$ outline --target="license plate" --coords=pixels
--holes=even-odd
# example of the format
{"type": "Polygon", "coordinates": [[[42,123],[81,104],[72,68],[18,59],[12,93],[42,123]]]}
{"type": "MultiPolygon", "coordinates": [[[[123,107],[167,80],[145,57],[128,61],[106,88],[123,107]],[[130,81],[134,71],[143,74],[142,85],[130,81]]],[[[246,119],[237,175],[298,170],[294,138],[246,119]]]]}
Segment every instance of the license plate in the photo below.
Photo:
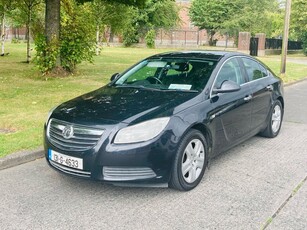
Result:
{"type": "Polygon", "coordinates": [[[49,149],[48,154],[48,158],[53,161],[59,164],[69,167],[77,169],[83,170],[83,160],[82,158],[78,158],[74,157],[59,153],[53,150],[49,149]]]}

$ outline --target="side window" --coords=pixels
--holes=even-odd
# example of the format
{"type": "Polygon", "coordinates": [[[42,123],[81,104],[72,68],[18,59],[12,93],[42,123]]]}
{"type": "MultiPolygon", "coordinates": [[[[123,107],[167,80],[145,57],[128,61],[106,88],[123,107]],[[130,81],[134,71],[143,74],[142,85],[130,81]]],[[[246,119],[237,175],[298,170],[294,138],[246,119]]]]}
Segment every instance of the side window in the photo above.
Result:
{"type": "Polygon", "coordinates": [[[263,77],[267,76],[267,72],[265,68],[257,62],[251,59],[247,58],[242,58],[244,65],[245,68],[248,76],[249,81],[251,81],[259,79],[263,77]]]}
{"type": "Polygon", "coordinates": [[[224,64],[221,68],[215,82],[215,86],[216,88],[220,88],[223,82],[227,80],[228,81],[232,81],[240,85],[244,83],[244,79],[242,73],[241,68],[240,66],[237,58],[232,58],[224,63],[224,64]]]}
{"type": "Polygon", "coordinates": [[[266,68],[260,64],[259,65],[260,66],[260,70],[262,73],[263,77],[269,76],[268,75],[268,73],[266,68]]]}

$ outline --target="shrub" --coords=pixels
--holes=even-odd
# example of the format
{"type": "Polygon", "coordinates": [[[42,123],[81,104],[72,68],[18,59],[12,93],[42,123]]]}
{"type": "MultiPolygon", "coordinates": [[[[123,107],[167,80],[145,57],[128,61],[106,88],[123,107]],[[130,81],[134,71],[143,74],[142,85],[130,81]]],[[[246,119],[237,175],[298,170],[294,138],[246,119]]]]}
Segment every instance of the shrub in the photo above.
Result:
{"type": "Polygon", "coordinates": [[[79,64],[83,61],[87,61],[92,62],[95,51],[95,28],[89,15],[89,12],[81,5],[76,4],[74,1],[66,0],[61,9],[61,22],[60,41],[58,42],[53,39],[47,47],[46,37],[41,34],[35,40],[36,50],[37,52],[35,60],[41,72],[46,74],[53,70],[59,71],[55,67],[66,70],[68,72],[73,72],[75,69],[77,64],[79,64]],[[56,63],[60,61],[60,66],[56,63]]]}
{"type": "Polygon", "coordinates": [[[302,38],[302,40],[301,38],[303,45],[302,43],[303,51],[304,55],[307,56],[307,31],[303,33],[302,38]]]}
{"type": "Polygon", "coordinates": [[[148,31],[145,37],[146,45],[149,48],[155,48],[155,39],[156,35],[155,30],[152,29],[148,31]]]}
{"type": "Polygon", "coordinates": [[[123,43],[125,47],[129,47],[134,44],[138,43],[138,37],[137,33],[138,34],[136,29],[135,28],[131,26],[131,27],[126,28],[124,32],[123,33],[123,43]]]}
{"type": "Polygon", "coordinates": [[[36,51],[36,55],[34,59],[34,61],[38,67],[40,71],[44,74],[48,74],[56,65],[56,61],[59,53],[59,49],[58,42],[54,39],[52,40],[48,46],[47,47],[46,37],[42,34],[38,34],[36,37],[35,42],[36,48],[35,46],[36,51]]]}

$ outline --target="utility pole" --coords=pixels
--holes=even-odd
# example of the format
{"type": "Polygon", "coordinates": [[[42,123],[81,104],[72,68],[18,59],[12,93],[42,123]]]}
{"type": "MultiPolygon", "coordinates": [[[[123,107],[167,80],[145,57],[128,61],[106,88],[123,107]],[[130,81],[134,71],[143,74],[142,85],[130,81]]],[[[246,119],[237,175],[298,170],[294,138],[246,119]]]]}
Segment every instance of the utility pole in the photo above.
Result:
{"type": "Polygon", "coordinates": [[[291,0],[287,0],[286,3],[285,15],[284,22],[284,29],[282,47],[281,61],[281,65],[280,72],[281,76],[284,76],[286,72],[286,61],[288,44],[289,26],[290,21],[291,5],[291,0]]]}

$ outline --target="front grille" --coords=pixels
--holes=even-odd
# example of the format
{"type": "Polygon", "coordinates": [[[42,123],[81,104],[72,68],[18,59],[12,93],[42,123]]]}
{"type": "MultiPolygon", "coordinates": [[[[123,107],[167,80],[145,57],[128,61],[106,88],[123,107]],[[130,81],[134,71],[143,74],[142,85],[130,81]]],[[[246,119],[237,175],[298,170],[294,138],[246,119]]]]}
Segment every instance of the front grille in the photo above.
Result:
{"type": "Polygon", "coordinates": [[[104,180],[111,181],[126,181],[142,179],[147,179],[156,177],[156,176],[155,172],[151,169],[146,167],[103,167],[103,174],[104,180]]]}
{"type": "Polygon", "coordinates": [[[49,140],[53,145],[62,150],[75,151],[83,151],[88,150],[96,146],[104,131],[104,130],[94,128],[86,126],[79,125],[66,122],[55,119],[51,119],[48,124],[47,131],[47,135],[49,140]],[[70,128],[69,133],[65,135],[65,129],[70,128]]]}

